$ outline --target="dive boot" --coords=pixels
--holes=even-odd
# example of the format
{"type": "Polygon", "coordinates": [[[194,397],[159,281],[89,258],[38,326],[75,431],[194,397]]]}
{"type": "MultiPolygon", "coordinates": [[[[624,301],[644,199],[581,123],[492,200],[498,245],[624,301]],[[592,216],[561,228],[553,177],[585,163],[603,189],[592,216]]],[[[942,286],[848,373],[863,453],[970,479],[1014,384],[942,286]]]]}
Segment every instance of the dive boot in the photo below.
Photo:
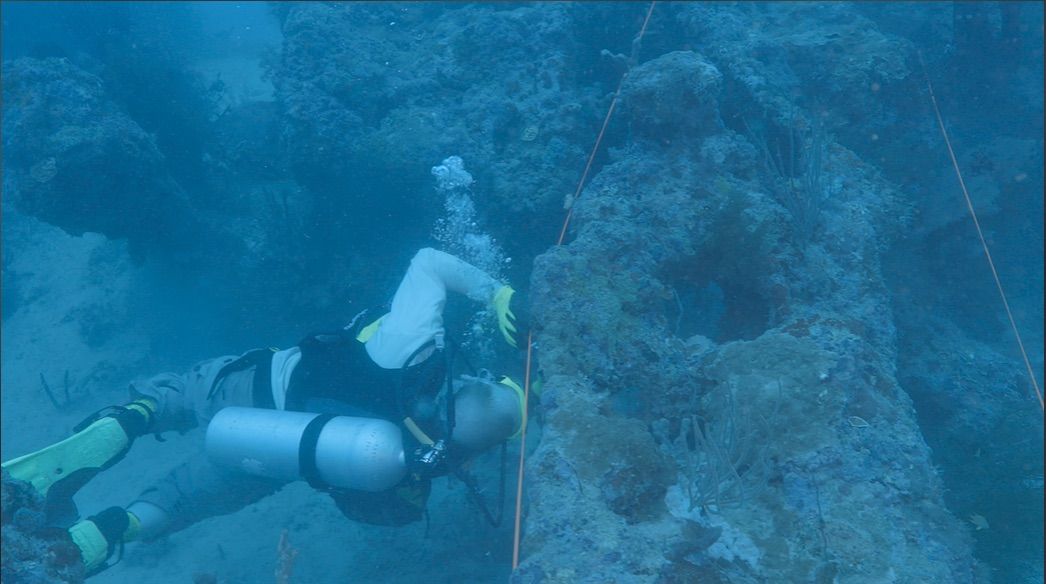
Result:
{"type": "Polygon", "coordinates": [[[123,543],[136,540],[139,532],[139,521],[135,515],[119,507],[111,507],[99,513],[75,524],[67,530],[74,544],[79,548],[87,575],[91,576],[109,567],[108,560],[119,546],[122,554],[123,543]]]}
{"type": "Polygon", "coordinates": [[[75,434],[48,447],[3,463],[2,467],[15,478],[29,483],[50,502],[58,498],[69,498],[99,472],[111,466],[123,458],[135,439],[149,430],[157,404],[152,400],[143,398],[124,406],[113,408],[114,412],[101,417],[99,413],[94,414],[75,428],[75,434]]]}

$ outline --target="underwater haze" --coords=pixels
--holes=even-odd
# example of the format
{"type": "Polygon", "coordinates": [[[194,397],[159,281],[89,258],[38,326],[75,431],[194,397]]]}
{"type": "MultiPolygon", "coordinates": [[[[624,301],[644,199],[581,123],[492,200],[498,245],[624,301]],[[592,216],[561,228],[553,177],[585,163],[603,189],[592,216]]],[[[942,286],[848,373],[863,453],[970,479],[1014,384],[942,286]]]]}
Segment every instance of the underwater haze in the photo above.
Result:
{"type": "MultiPolygon", "coordinates": [[[[503,343],[493,311],[458,294],[448,298],[444,325],[470,365],[533,381],[525,442],[509,440],[506,463],[494,448],[471,463],[479,494],[452,476],[435,479],[423,520],[396,527],[353,522],[327,495],[299,480],[244,508],[189,509],[175,529],[120,546],[92,583],[418,582],[615,583],[1043,583],[1043,4],[1039,2],[2,2],[2,460],[8,461],[62,440],[91,412],[127,402],[130,381],[257,348],[293,346],[307,334],[347,324],[359,311],[388,302],[418,249],[432,247],[456,255],[516,289],[529,306],[518,314],[532,336],[531,357],[503,343]],[[518,566],[513,564],[517,468],[524,451],[518,566]],[[484,515],[501,507],[503,521],[493,526],[484,515]]],[[[80,583],[86,574],[62,522],[44,516],[44,500],[4,474],[3,582],[80,583]]],[[[138,440],[124,459],[93,478],[73,499],[81,518],[130,503],[184,464],[203,460],[204,428],[138,440]]]]}

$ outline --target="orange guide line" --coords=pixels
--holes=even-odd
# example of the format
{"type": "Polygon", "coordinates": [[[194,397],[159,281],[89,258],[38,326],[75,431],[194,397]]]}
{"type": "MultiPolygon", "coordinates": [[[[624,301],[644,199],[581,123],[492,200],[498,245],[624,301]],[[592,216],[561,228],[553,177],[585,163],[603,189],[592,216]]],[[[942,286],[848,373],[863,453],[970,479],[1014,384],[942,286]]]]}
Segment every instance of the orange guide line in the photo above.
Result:
{"type": "Polygon", "coordinates": [[[1041,409],[1044,405],[1043,396],[1039,386],[1005,293],[992,256],[982,230],[961,172],[934,93],[921,53],[919,53],[919,58],[922,65],[935,115],[961,188],[967,208],[974,224],[978,237],[992,274],[993,278],[1018,346],[1041,409]]]}
{"type": "MultiPolygon", "coordinates": [[[[528,333],[524,384],[523,417],[520,439],[520,452],[518,470],[513,546],[512,570],[515,571],[519,565],[521,530],[522,494],[524,480],[527,418],[526,413],[530,386],[532,355],[532,334],[528,333]]],[[[620,79],[611,101],[594,145],[587,160],[585,168],[576,188],[572,202],[575,202],[580,195],[616,105],[623,83],[631,68],[631,63],[620,79]]],[[[633,45],[633,58],[637,56],[637,49],[647,29],[656,1],[653,0],[650,4],[642,25],[633,45]]],[[[560,232],[556,242],[557,247],[562,245],[572,214],[573,203],[567,212],[560,232]]]]}

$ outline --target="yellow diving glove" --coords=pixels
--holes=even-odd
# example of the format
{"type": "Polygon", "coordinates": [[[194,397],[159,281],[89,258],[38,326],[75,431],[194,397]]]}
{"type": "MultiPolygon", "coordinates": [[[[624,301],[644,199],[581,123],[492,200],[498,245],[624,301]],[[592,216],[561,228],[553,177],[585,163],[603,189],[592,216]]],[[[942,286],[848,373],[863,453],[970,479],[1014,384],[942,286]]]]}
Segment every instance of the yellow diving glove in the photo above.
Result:
{"type": "Polygon", "coordinates": [[[511,309],[511,298],[515,294],[515,290],[509,285],[503,285],[495,294],[492,303],[496,313],[498,321],[498,327],[508,344],[516,349],[517,343],[514,334],[517,330],[515,324],[516,317],[511,309]]]}

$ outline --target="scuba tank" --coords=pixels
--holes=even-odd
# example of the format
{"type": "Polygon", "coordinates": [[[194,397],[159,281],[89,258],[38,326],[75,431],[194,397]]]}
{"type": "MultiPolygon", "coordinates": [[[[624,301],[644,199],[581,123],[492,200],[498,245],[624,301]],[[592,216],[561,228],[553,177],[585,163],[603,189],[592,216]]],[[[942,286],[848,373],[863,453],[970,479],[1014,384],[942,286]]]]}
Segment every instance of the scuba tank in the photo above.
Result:
{"type": "Polygon", "coordinates": [[[401,481],[407,473],[401,431],[395,424],[382,419],[324,415],[311,413],[240,407],[228,407],[219,411],[209,423],[206,433],[206,452],[211,461],[222,466],[237,468],[248,473],[286,481],[307,480],[310,484],[375,492],[387,490],[401,481]]]}
{"type": "MultiPolygon", "coordinates": [[[[228,407],[219,411],[211,420],[206,431],[206,452],[211,461],[221,466],[236,468],[248,473],[286,481],[305,480],[314,486],[378,492],[387,490],[398,484],[408,473],[402,433],[398,426],[384,419],[356,417],[243,407],[228,407]]],[[[506,378],[497,383],[489,378],[462,376],[459,390],[455,394],[455,424],[450,442],[454,447],[471,454],[481,452],[517,434],[523,422],[522,389],[506,378]]]]}
{"type": "Polygon", "coordinates": [[[455,394],[454,417],[455,421],[451,443],[473,453],[482,452],[510,438],[517,436],[524,421],[522,388],[506,376],[497,381],[488,375],[476,376],[461,375],[458,382],[459,389],[455,394]]]}

